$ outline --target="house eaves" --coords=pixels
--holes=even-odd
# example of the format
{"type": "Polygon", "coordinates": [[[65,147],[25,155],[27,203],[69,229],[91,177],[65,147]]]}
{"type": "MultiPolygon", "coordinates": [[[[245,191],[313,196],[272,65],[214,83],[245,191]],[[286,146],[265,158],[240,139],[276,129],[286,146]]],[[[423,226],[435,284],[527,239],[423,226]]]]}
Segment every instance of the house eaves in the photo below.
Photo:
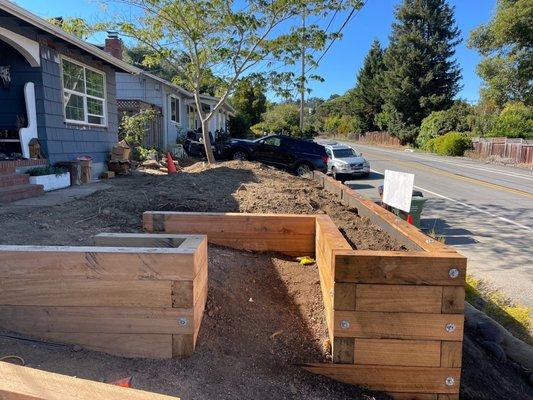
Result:
{"type": "Polygon", "coordinates": [[[133,74],[140,74],[141,70],[121,60],[116,58],[95,46],[84,41],[43,19],[13,3],[7,0],[0,0],[0,9],[13,16],[35,27],[77,47],[115,67],[119,70],[133,74]]]}

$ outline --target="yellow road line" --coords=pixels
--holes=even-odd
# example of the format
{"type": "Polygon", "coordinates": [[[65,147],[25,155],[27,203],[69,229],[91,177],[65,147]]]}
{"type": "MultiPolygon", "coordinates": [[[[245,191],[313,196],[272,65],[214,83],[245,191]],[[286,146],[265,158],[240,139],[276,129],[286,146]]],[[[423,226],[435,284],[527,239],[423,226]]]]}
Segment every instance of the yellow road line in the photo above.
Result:
{"type": "Polygon", "coordinates": [[[464,176],[460,175],[422,164],[416,161],[405,161],[393,159],[379,155],[379,159],[390,161],[396,163],[417,169],[427,171],[429,170],[436,174],[452,178],[498,190],[499,190],[529,198],[533,198],[533,194],[528,192],[508,187],[501,185],[488,182],[478,179],[464,176]]]}

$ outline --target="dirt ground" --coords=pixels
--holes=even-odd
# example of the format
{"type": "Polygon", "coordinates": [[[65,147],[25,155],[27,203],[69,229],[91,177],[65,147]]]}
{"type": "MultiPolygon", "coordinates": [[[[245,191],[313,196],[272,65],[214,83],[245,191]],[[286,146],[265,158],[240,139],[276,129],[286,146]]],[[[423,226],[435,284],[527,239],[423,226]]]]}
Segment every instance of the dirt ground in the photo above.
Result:
{"type": "MultiPolygon", "coordinates": [[[[74,348],[12,339],[0,335],[0,355],[15,354],[23,356],[31,367],[107,382],[131,375],[135,388],[179,396],[183,399],[349,399],[373,399],[372,395],[355,388],[304,372],[293,364],[325,361],[329,355],[325,342],[326,334],[318,274],[315,266],[306,267],[271,254],[254,254],[210,246],[208,302],[196,353],[186,360],[149,360],[120,358],[74,348]]],[[[31,244],[82,245],[91,244],[91,235],[102,232],[133,232],[141,230],[141,214],[147,210],[225,212],[328,213],[355,248],[366,249],[400,250],[400,246],[382,231],[337,202],[328,194],[317,188],[314,183],[265,166],[250,163],[228,162],[207,170],[203,164],[194,164],[175,176],[139,174],[110,181],[111,188],[64,205],[42,208],[0,207],[0,244],[31,244]]],[[[483,349],[476,333],[467,330],[465,339],[461,399],[529,399],[533,394],[518,368],[508,361],[498,362],[483,349]]],[[[388,397],[374,393],[376,400],[388,397]]]]}

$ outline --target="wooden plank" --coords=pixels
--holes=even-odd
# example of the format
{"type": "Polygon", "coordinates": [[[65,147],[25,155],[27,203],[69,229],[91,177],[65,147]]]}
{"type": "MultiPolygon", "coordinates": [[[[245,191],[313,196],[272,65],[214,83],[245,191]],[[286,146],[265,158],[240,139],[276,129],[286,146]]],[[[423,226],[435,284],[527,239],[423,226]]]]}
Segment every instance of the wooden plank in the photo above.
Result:
{"type": "Polygon", "coordinates": [[[52,341],[79,345],[90,350],[104,352],[113,355],[122,357],[159,358],[172,358],[172,335],[168,334],[123,334],[115,333],[111,334],[107,333],[58,333],[46,332],[46,339],[52,341]]]}
{"type": "Polygon", "coordinates": [[[315,216],[275,214],[208,213],[151,212],[145,212],[143,216],[144,227],[148,230],[153,229],[153,217],[163,216],[165,225],[165,232],[172,233],[206,234],[210,243],[251,251],[275,251],[291,255],[314,255],[315,216]]]}
{"type": "Polygon", "coordinates": [[[98,382],[42,371],[36,369],[0,362],[0,399],[5,400],[63,400],[67,399],[86,400],[106,399],[121,400],[180,400],[176,398],[138,390],[125,388],[98,382]]]}
{"type": "Polygon", "coordinates": [[[332,351],[333,359],[333,363],[337,363],[354,364],[354,338],[347,338],[335,337],[333,341],[332,351]]]}
{"type": "Polygon", "coordinates": [[[172,281],[172,308],[189,308],[193,307],[194,301],[194,293],[193,281],[172,281]]]}
{"type": "Polygon", "coordinates": [[[386,393],[395,400],[438,400],[438,394],[412,393],[386,393]]]}
{"type": "Polygon", "coordinates": [[[191,309],[164,308],[135,308],[113,307],[52,307],[30,306],[0,306],[0,326],[8,330],[35,335],[41,337],[45,337],[46,332],[61,333],[139,333],[172,334],[193,333],[193,314],[191,309]],[[185,318],[189,322],[186,326],[179,323],[179,318],[185,318]]]}
{"type": "MultiPolygon", "coordinates": [[[[355,339],[354,358],[354,364],[361,365],[407,366],[432,367],[437,367],[441,366],[441,341],[407,340],[381,339],[355,339]]],[[[456,344],[461,342],[452,342],[456,344]]]]}
{"type": "Polygon", "coordinates": [[[333,282],[331,274],[331,265],[327,258],[323,253],[319,247],[317,247],[316,258],[316,262],[318,269],[323,302],[324,306],[326,322],[328,328],[328,332],[331,343],[333,343],[334,332],[333,319],[333,297],[332,299],[333,282]]]}
{"type": "Polygon", "coordinates": [[[464,286],[466,271],[466,259],[461,256],[455,255],[420,252],[399,252],[361,250],[336,252],[335,269],[335,282],[349,282],[375,284],[399,284],[464,286]],[[450,269],[458,269],[459,277],[454,278],[450,277],[450,269]]]}
{"type": "Polygon", "coordinates": [[[455,313],[460,314],[464,313],[465,289],[462,285],[461,287],[446,286],[443,287],[442,308],[442,313],[448,313],[452,314],[455,313]]]}
{"type": "Polygon", "coordinates": [[[93,237],[94,246],[126,247],[153,247],[174,248],[178,248],[184,243],[186,239],[198,236],[194,235],[160,234],[146,233],[100,233],[93,237]]]}
{"type": "Polygon", "coordinates": [[[405,313],[335,311],[334,321],[335,325],[334,332],[336,337],[377,338],[438,340],[461,341],[463,336],[463,330],[464,316],[455,314],[439,314],[405,313]],[[454,323],[454,330],[450,332],[446,331],[446,326],[451,323],[454,323]],[[350,325],[343,329],[341,325],[346,326],[346,322],[350,325]]]}
{"type": "Polygon", "coordinates": [[[460,400],[460,395],[458,394],[439,394],[438,396],[438,400],[460,400]]]}
{"type": "Polygon", "coordinates": [[[0,246],[0,278],[13,278],[58,279],[69,278],[151,280],[182,280],[193,279],[196,274],[194,262],[194,254],[189,250],[185,250],[169,248],[133,248],[49,246],[0,246]]]}
{"type": "Polygon", "coordinates": [[[195,347],[194,338],[194,334],[180,334],[176,335],[172,335],[172,358],[185,358],[191,356],[194,352],[195,347]]]}
{"type": "Polygon", "coordinates": [[[454,394],[459,392],[460,368],[408,367],[396,367],[361,365],[339,364],[305,364],[301,366],[310,372],[323,375],[336,380],[346,383],[365,387],[373,390],[400,393],[447,393],[454,394]],[[446,378],[453,378],[454,384],[451,386],[446,385],[446,378]]]}
{"type": "Polygon", "coordinates": [[[350,283],[335,283],[334,288],[334,310],[343,310],[352,311],[356,310],[356,284],[350,283]]]}
{"type": "Polygon", "coordinates": [[[441,366],[444,367],[456,368],[460,368],[462,364],[462,342],[455,342],[443,341],[441,345],[441,366]]]}
{"type": "Polygon", "coordinates": [[[117,280],[48,278],[44,279],[28,279],[21,277],[15,278],[0,278],[0,305],[53,306],[122,307],[172,307],[170,281],[148,280],[117,280]]]}
{"type": "Polygon", "coordinates": [[[358,284],[355,291],[356,295],[356,311],[363,311],[402,312],[425,313],[441,313],[442,304],[442,286],[434,286],[392,285],[358,284]]]}

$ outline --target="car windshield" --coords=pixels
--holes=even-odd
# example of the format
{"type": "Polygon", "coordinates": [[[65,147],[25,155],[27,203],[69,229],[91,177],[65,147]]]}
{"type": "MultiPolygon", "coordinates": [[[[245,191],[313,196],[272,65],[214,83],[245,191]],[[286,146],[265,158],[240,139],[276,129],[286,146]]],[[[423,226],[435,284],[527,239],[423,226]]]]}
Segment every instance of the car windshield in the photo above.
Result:
{"type": "Polygon", "coordinates": [[[333,149],[333,153],[335,158],[341,158],[358,157],[359,155],[354,149],[350,148],[344,148],[342,149],[333,149]]]}

